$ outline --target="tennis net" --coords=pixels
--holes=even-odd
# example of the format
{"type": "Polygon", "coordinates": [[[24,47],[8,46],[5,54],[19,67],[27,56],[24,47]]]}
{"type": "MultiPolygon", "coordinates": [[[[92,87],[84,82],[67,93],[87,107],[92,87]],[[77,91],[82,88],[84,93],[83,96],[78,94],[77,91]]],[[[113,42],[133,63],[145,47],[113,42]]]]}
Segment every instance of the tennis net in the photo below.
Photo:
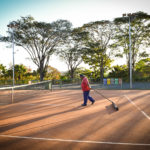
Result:
{"type": "Polygon", "coordinates": [[[37,96],[40,94],[45,94],[43,93],[48,92],[52,90],[52,86],[51,81],[44,81],[42,82],[30,84],[20,85],[19,86],[7,87],[0,88],[0,105],[5,104],[15,103],[16,102],[26,100],[30,100],[30,98],[37,96]]]}

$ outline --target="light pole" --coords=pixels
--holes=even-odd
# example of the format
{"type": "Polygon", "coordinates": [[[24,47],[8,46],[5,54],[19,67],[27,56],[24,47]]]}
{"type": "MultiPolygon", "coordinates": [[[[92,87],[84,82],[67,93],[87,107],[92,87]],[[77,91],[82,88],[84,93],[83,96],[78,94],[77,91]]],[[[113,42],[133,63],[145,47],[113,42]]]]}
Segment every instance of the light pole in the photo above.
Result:
{"type": "Polygon", "coordinates": [[[129,19],[129,57],[130,71],[130,87],[132,90],[132,47],[131,34],[131,22],[133,18],[134,20],[135,14],[128,13],[130,14],[123,14],[123,17],[125,17],[129,19]]]}
{"type": "Polygon", "coordinates": [[[15,43],[14,36],[14,29],[17,28],[17,23],[16,25],[13,21],[12,23],[8,25],[9,26],[7,27],[12,29],[12,42],[13,46],[12,44],[12,49],[13,63],[13,79],[12,92],[12,96],[11,100],[12,98],[12,104],[14,100],[14,92],[15,78],[15,70],[14,66],[15,62],[14,53],[14,41],[15,43]]]}
{"type": "Polygon", "coordinates": [[[12,23],[8,25],[9,26],[7,27],[12,29],[12,52],[13,62],[13,66],[12,71],[13,69],[13,82],[12,86],[14,87],[15,83],[15,70],[14,66],[15,64],[14,51],[14,28],[18,27],[17,26],[16,24],[12,23]]]}

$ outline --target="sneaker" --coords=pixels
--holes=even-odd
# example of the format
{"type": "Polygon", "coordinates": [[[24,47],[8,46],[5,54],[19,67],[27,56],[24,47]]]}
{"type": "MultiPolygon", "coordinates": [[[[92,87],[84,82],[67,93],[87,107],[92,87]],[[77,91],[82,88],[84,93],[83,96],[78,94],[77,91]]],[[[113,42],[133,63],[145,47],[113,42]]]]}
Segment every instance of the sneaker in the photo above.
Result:
{"type": "Polygon", "coordinates": [[[91,104],[93,105],[95,103],[95,99],[94,102],[93,100],[91,104]]]}
{"type": "Polygon", "coordinates": [[[82,104],[81,106],[86,106],[86,104],[82,104]]]}

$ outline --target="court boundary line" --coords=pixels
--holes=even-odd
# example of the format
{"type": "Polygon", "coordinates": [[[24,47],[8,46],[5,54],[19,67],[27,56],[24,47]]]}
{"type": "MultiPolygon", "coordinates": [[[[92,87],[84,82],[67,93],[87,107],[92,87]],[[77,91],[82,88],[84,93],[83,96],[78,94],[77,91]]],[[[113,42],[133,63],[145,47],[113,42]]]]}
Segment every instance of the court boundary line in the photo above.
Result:
{"type": "Polygon", "coordinates": [[[124,95],[124,97],[126,97],[129,102],[141,112],[146,118],[150,120],[150,116],[147,114],[134,103],[127,95],[124,95]]]}
{"type": "Polygon", "coordinates": [[[0,137],[14,138],[21,139],[28,139],[35,140],[50,141],[63,142],[67,142],[82,143],[97,144],[101,144],[116,145],[126,145],[130,146],[128,145],[133,146],[150,146],[150,144],[138,143],[130,143],[116,142],[112,142],[96,141],[80,140],[64,139],[48,138],[41,138],[35,137],[21,136],[5,135],[0,135],[0,137]]]}
{"type": "MultiPolygon", "coordinates": [[[[31,106],[29,105],[34,106],[40,106],[38,105],[45,106],[66,106],[66,104],[43,104],[29,103],[21,103],[18,105],[25,105],[29,106],[27,105],[31,106]]],[[[73,104],[72,106],[74,106],[73,104]]]]}

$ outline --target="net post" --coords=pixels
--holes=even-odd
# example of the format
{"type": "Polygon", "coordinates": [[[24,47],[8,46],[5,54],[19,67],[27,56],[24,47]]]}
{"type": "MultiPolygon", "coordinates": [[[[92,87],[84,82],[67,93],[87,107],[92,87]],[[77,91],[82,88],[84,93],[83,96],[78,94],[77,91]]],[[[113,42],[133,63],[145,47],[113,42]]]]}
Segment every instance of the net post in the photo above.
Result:
{"type": "Polygon", "coordinates": [[[49,88],[51,91],[52,93],[52,81],[50,81],[49,84],[49,88]]]}

